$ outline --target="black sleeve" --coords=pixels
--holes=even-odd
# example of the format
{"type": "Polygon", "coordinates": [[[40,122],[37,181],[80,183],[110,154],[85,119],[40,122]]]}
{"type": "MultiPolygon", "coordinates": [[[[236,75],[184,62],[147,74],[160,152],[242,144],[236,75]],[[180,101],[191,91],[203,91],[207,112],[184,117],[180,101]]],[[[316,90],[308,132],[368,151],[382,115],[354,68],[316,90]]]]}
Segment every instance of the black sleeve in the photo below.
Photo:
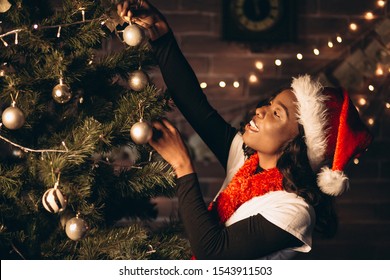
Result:
{"type": "Polygon", "coordinates": [[[194,254],[197,259],[255,259],[263,257],[273,252],[286,248],[300,246],[301,242],[292,235],[271,223],[259,214],[247,218],[227,227],[220,224],[207,208],[203,200],[198,181],[197,174],[193,173],[177,179],[177,193],[179,204],[179,212],[194,254]]]}
{"type": "Polygon", "coordinates": [[[227,123],[209,103],[199,84],[199,82],[191,67],[182,53],[171,31],[157,40],[150,42],[160,67],[162,75],[174,102],[183,115],[226,169],[228,155],[231,143],[237,131],[237,130],[227,123]]]}

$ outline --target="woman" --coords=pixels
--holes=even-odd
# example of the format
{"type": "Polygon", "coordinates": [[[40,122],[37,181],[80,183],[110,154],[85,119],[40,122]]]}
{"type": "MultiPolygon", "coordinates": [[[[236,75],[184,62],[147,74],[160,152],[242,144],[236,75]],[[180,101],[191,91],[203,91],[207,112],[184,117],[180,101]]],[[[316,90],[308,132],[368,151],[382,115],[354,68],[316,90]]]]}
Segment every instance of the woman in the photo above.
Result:
{"type": "Polygon", "coordinates": [[[173,34],[162,14],[147,1],[128,0],[118,5],[118,14],[126,20],[134,22],[146,29],[166,84],[176,105],[195,130],[214,153],[226,171],[226,178],[220,191],[213,202],[208,207],[203,201],[196,173],[186,147],[176,128],[167,120],[153,122],[155,129],[161,132],[160,137],[154,137],[149,143],[175,170],[177,177],[177,193],[180,213],[195,257],[199,259],[289,259],[297,252],[309,252],[311,248],[311,236],[315,227],[326,233],[334,233],[336,226],[330,195],[340,195],[347,186],[347,179],[342,170],[349,159],[364,150],[372,139],[358,117],[355,109],[344,91],[323,87],[306,75],[293,80],[290,88],[279,92],[264,104],[259,105],[252,119],[245,127],[245,131],[241,133],[224,121],[208,102],[193,71],[179,49],[173,34]],[[351,130],[345,121],[351,118],[355,124],[351,130]],[[341,143],[348,143],[347,149],[340,147],[341,143]],[[331,164],[332,168],[327,167],[326,163],[331,164]]]}

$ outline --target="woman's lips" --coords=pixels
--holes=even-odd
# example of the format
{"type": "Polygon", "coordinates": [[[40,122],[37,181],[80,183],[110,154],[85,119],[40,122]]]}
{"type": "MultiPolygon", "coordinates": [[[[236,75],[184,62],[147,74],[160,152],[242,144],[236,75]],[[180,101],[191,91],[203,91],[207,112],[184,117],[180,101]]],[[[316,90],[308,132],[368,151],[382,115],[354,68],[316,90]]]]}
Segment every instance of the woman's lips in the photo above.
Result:
{"type": "Polygon", "coordinates": [[[247,129],[253,132],[259,132],[259,130],[256,124],[252,119],[246,126],[247,129]]]}

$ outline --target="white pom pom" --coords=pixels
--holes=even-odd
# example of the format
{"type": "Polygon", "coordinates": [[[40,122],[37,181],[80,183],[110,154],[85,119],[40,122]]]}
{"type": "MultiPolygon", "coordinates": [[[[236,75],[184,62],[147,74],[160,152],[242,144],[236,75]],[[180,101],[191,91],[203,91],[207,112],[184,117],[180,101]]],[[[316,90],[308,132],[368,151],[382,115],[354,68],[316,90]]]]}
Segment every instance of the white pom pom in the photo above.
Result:
{"type": "Polygon", "coordinates": [[[319,173],[317,177],[317,183],[321,191],[329,195],[336,196],[340,195],[349,188],[349,180],[347,176],[341,171],[334,171],[332,170],[328,167],[323,167],[319,173]]]}

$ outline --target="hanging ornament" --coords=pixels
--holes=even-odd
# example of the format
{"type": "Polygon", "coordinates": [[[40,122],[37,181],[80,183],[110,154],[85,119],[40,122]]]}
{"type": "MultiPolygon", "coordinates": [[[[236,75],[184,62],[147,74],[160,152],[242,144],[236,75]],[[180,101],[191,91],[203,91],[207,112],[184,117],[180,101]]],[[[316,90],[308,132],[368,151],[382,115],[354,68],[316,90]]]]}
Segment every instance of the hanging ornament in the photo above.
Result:
{"type": "Polygon", "coordinates": [[[87,232],[88,228],[88,226],[86,222],[81,218],[79,218],[77,214],[76,217],[74,217],[70,219],[66,222],[65,231],[68,237],[72,240],[77,241],[83,238],[87,232]]]}
{"type": "Polygon", "coordinates": [[[75,213],[67,208],[63,211],[61,211],[59,215],[60,215],[60,224],[62,229],[65,230],[66,226],[66,223],[71,219],[75,217],[75,213]]]}
{"type": "Polygon", "coordinates": [[[51,213],[57,213],[62,211],[66,208],[67,204],[67,200],[66,199],[61,192],[57,187],[57,185],[54,186],[56,187],[48,189],[44,194],[42,198],[42,203],[45,209],[51,213]]]}
{"type": "Polygon", "coordinates": [[[6,12],[10,9],[12,5],[6,0],[0,0],[0,13],[4,13],[6,12]]]}
{"type": "Polygon", "coordinates": [[[142,117],[139,122],[135,123],[132,127],[130,131],[130,135],[133,141],[137,144],[146,144],[152,138],[153,132],[152,128],[150,124],[142,120],[142,117]]]}
{"type": "Polygon", "coordinates": [[[138,25],[130,23],[123,31],[123,38],[124,42],[130,46],[132,46],[134,47],[139,45],[144,41],[145,37],[145,35],[143,31],[138,25]]]}
{"type": "Polygon", "coordinates": [[[135,91],[140,91],[144,89],[148,84],[149,82],[149,77],[143,70],[139,69],[135,71],[131,73],[130,73],[128,81],[128,83],[131,89],[135,91]]]}
{"type": "Polygon", "coordinates": [[[55,101],[60,104],[62,104],[66,103],[72,98],[72,94],[70,89],[67,85],[63,84],[63,82],[61,78],[59,84],[54,87],[52,91],[52,96],[55,101]]]}
{"type": "Polygon", "coordinates": [[[11,130],[16,130],[20,128],[24,125],[25,121],[25,117],[23,113],[20,109],[15,106],[14,101],[13,104],[9,107],[4,110],[2,114],[2,122],[4,126],[11,130]]]}
{"type": "Polygon", "coordinates": [[[13,159],[17,160],[21,160],[25,158],[25,152],[21,149],[17,147],[11,147],[11,155],[13,159]]]}

